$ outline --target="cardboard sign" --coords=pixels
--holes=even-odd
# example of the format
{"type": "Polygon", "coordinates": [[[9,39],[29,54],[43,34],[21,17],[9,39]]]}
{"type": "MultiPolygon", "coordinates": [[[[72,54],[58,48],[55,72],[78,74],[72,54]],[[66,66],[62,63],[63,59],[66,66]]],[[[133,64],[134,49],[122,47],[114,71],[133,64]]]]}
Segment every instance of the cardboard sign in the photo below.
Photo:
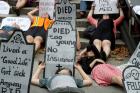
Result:
{"type": "Polygon", "coordinates": [[[48,36],[46,44],[46,60],[45,77],[52,76],[55,74],[56,70],[61,69],[59,68],[65,67],[70,68],[73,72],[73,65],[75,61],[75,52],[76,36],[76,31],[73,31],[71,26],[69,22],[66,22],[56,21],[52,27],[52,28],[48,30],[48,36]]]}
{"type": "Polygon", "coordinates": [[[29,93],[31,77],[32,73],[33,59],[33,52],[34,46],[32,45],[27,45],[24,38],[23,37],[22,33],[17,31],[17,32],[14,33],[8,42],[3,42],[1,43],[0,56],[0,93],[29,93]]]}
{"type": "Polygon", "coordinates": [[[55,0],[39,0],[39,16],[42,16],[46,14],[46,13],[49,14],[50,18],[53,19],[54,17],[54,10],[55,0]]]}
{"type": "Polygon", "coordinates": [[[123,82],[127,93],[140,93],[140,68],[134,66],[130,66],[126,68],[123,73],[123,82]]]}
{"type": "Polygon", "coordinates": [[[10,9],[10,5],[6,2],[4,1],[0,1],[0,14],[9,14],[10,9]]]}
{"type": "Polygon", "coordinates": [[[117,7],[117,1],[119,0],[95,0],[95,4],[96,6],[94,12],[94,14],[112,14],[120,12],[119,11],[117,7]]]}
{"type": "Polygon", "coordinates": [[[140,67],[140,42],[137,46],[137,47],[134,52],[130,59],[129,58],[129,63],[136,66],[140,67]]]}
{"type": "Polygon", "coordinates": [[[71,4],[70,5],[69,0],[61,0],[60,2],[62,3],[56,4],[55,10],[57,11],[55,11],[56,15],[56,18],[54,19],[62,21],[67,21],[71,23],[72,27],[72,29],[75,29],[76,27],[76,21],[75,23],[76,17],[76,5],[75,4],[71,4]]]}
{"type": "Polygon", "coordinates": [[[2,23],[0,28],[2,28],[4,26],[9,25],[7,26],[12,26],[13,23],[15,23],[19,26],[21,30],[26,31],[28,30],[31,24],[31,20],[29,18],[15,17],[7,17],[3,19],[2,18],[2,23]]]}

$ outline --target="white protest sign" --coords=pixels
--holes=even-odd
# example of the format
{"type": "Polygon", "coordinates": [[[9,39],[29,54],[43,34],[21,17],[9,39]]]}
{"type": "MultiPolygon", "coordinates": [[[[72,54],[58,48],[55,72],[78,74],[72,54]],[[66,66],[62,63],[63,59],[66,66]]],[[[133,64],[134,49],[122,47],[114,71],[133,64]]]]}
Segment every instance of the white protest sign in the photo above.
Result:
{"type": "Polygon", "coordinates": [[[31,24],[31,20],[29,18],[15,17],[7,17],[3,19],[2,18],[2,23],[0,28],[2,28],[4,26],[9,25],[7,26],[12,26],[13,23],[15,23],[19,26],[21,30],[26,31],[28,30],[31,24]]]}
{"type": "Polygon", "coordinates": [[[117,4],[118,0],[95,0],[95,4],[96,6],[95,7],[94,14],[112,14],[120,12],[119,11],[117,7],[117,4]]]}
{"type": "Polygon", "coordinates": [[[76,5],[74,4],[70,4],[69,0],[61,0],[60,3],[56,4],[55,8],[56,12],[55,10],[56,18],[54,19],[61,21],[67,21],[71,23],[72,27],[72,29],[75,29],[76,27],[76,21],[75,23],[76,17],[76,5]]]}
{"type": "Polygon", "coordinates": [[[139,68],[135,66],[129,66],[124,70],[123,75],[123,82],[127,93],[140,93],[140,68],[139,68]]]}
{"type": "Polygon", "coordinates": [[[10,9],[10,5],[6,2],[4,1],[0,1],[0,14],[9,14],[10,9]]]}
{"type": "Polygon", "coordinates": [[[34,45],[27,45],[23,36],[22,32],[16,31],[12,36],[8,42],[3,42],[1,43],[0,56],[0,93],[29,93],[31,77],[32,73],[33,59],[33,55],[34,45]]]}
{"type": "Polygon", "coordinates": [[[128,62],[133,65],[140,67],[140,42],[137,46],[137,47],[134,52],[132,56],[131,57],[128,62]]]}
{"type": "Polygon", "coordinates": [[[42,16],[46,14],[46,13],[49,14],[50,18],[53,19],[54,17],[54,10],[55,0],[39,0],[39,16],[42,16]]]}
{"type": "Polygon", "coordinates": [[[72,70],[73,72],[73,67],[75,60],[75,52],[76,36],[76,31],[74,31],[73,32],[72,27],[69,22],[66,22],[56,21],[53,25],[51,29],[48,30],[48,36],[46,44],[46,60],[45,77],[52,76],[55,74],[56,70],[57,70],[63,67],[66,67],[72,70]]]}

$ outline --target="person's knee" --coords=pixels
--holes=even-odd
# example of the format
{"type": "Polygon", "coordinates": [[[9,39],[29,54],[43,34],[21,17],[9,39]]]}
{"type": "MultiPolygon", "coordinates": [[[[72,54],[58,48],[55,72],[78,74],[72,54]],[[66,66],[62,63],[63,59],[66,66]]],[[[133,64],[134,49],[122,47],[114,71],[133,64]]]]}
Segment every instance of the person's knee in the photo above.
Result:
{"type": "Polygon", "coordinates": [[[34,43],[36,44],[40,44],[43,43],[43,38],[39,36],[36,36],[34,39],[34,43]]]}
{"type": "Polygon", "coordinates": [[[34,39],[32,36],[28,35],[27,37],[26,35],[26,39],[28,43],[33,43],[34,39]]]}
{"type": "Polygon", "coordinates": [[[101,40],[95,39],[93,42],[94,45],[97,46],[101,46],[101,40]]]}
{"type": "Polygon", "coordinates": [[[108,40],[103,40],[102,42],[102,46],[111,46],[111,42],[108,40]]]}

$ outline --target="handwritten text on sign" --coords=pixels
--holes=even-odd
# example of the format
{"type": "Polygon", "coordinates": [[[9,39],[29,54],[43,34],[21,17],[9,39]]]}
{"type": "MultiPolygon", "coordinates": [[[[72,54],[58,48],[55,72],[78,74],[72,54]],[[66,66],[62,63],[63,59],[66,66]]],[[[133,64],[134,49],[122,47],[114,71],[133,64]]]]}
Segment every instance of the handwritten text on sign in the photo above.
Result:
{"type": "Polygon", "coordinates": [[[117,8],[117,0],[95,0],[95,6],[96,4],[94,14],[109,14],[118,13],[119,12],[117,8]]]}
{"type": "Polygon", "coordinates": [[[75,4],[71,4],[70,5],[69,0],[61,0],[61,3],[55,5],[57,6],[55,8],[56,10],[55,14],[56,12],[56,20],[63,21],[69,21],[71,24],[74,30],[76,25],[75,23],[76,15],[76,5],[75,4]]]}
{"type": "Polygon", "coordinates": [[[131,63],[133,65],[140,67],[140,42],[137,46],[137,47],[134,52],[130,59],[129,58],[129,63],[131,63]]]}
{"type": "Polygon", "coordinates": [[[26,44],[23,39],[23,34],[22,36],[21,32],[16,32],[9,41],[13,41],[11,42],[3,42],[1,43],[0,58],[0,89],[0,93],[28,93],[29,89],[30,79],[32,70],[31,66],[32,68],[33,51],[33,45],[26,45],[26,44]],[[21,42],[18,41],[20,40],[21,42]],[[19,43],[14,43],[17,42],[19,43]]]}
{"type": "Polygon", "coordinates": [[[53,28],[49,29],[48,33],[47,44],[46,48],[47,48],[46,54],[46,58],[47,66],[45,70],[46,70],[45,73],[45,77],[50,76],[54,75],[54,74],[58,68],[64,66],[62,67],[67,67],[71,69],[73,72],[73,64],[75,61],[75,51],[76,35],[74,30],[73,32],[71,25],[70,26],[69,22],[62,22],[56,21],[52,27],[53,28]],[[59,64],[59,67],[58,66],[59,64]]]}
{"type": "Polygon", "coordinates": [[[49,14],[50,18],[53,19],[54,18],[53,13],[54,15],[54,8],[55,0],[40,0],[39,3],[39,15],[42,16],[46,14],[46,13],[49,14]]]}
{"type": "Polygon", "coordinates": [[[123,75],[123,80],[125,87],[126,91],[128,92],[126,93],[140,93],[140,68],[139,68],[135,66],[129,66],[124,70],[123,75]]]}

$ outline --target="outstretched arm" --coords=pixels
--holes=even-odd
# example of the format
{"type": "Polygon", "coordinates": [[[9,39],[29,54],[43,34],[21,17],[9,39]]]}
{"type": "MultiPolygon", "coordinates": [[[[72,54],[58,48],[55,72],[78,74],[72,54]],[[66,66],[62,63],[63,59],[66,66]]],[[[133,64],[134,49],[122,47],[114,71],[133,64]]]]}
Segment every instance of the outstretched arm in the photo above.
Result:
{"type": "Polygon", "coordinates": [[[35,8],[31,11],[27,13],[28,17],[32,20],[30,21],[33,21],[33,14],[39,10],[37,6],[36,8],[35,8]]]}
{"type": "Polygon", "coordinates": [[[85,73],[80,65],[80,64],[77,63],[75,66],[75,67],[79,72],[81,75],[83,79],[83,85],[86,86],[92,85],[92,79],[85,73]]]}
{"type": "Polygon", "coordinates": [[[41,73],[44,69],[45,68],[45,64],[43,63],[41,63],[38,67],[32,78],[31,83],[37,85],[39,85],[39,77],[41,73]]]}

